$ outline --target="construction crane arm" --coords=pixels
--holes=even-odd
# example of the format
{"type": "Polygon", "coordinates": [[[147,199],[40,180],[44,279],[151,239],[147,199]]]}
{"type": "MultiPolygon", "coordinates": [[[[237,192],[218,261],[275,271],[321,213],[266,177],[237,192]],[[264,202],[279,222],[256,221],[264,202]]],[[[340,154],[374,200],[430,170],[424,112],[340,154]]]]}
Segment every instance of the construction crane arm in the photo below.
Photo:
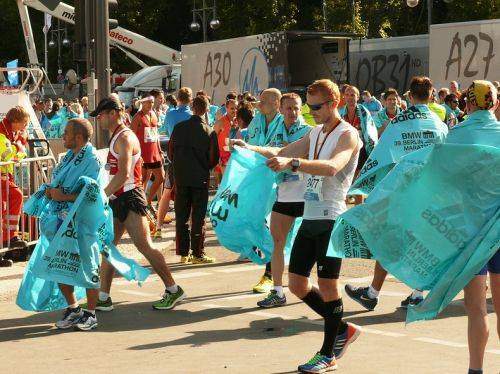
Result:
{"type": "MultiPolygon", "coordinates": [[[[110,42],[143,55],[151,58],[164,64],[172,64],[179,63],[181,54],[180,51],[170,48],[136,33],[121,27],[118,27],[109,31],[110,42]]],[[[56,18],[71,24],[75,24],[75,14],[74,7],[62,2],[58,3],[52,10],[37,0],[23,0],[25,6],[32,8],[51,15],[56,18]]]]}

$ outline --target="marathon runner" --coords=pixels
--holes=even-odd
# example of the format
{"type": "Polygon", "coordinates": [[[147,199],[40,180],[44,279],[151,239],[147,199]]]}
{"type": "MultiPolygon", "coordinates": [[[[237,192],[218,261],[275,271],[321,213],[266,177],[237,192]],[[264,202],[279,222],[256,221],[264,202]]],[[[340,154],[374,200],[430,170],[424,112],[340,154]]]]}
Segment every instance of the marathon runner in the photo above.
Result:
{"type": "Polygon", "coordinates": [[[158,126],[158,117],[153,109],[154,97],[149,95],[140,100],[141,108],[134,117],[130,128],[137,136],[140,142],[141,154],[143,161],[143,188],[145,189],[152,175],[154,180],[150,188],[147,198],[147,205],[149,206],[156,193],[163,183],[165,179],[165,172],[163,168],[163,159],[159,141],[158,126]]]}
{"type": "MultiPolygon", "coordinates": [[[[285,247],[288,234],[297,217],[302,217],[304,209],[304,199],[305,181],[301,173],[286,172],[283,176],[283,182],[278,186],[277,200],[274,205],[271,215],[270,229],[274,244],[274,249],[271,264],[273,287],[267,296],[256,304],[261,307],[268,308],[286,305],[286,297],[283,290],[283,276],[285,264],[283,251],[285,247]]],[[[280,106],[280,111],[282,115],[281,130],[272,146],[283,147],[300,139],[308,134],[311,129],[305,122],[301,114],[302,101],[299,95],[295,93],[286,93],[281,97],[280,106]]],[[[234,141],[233,144],[242,146],[269,157],[273,157],[272,149],[247,145],[241,141],[234,141]]]]}
{"type": "MultiPolygon", "coordinates": [[[[412,105],[407,110],[402,112],[390,122],[388,129],[392,126],[409,127],[410,124],[417,123],[417,128],[431,132],[432,136],[428,136],[429,139],[434,139],[438,142],[443,142],[447,133],[447,128],[443,121],[429,108],[433,91],[432,81],[426,77],[414,77],[410,83],[410,98],[412,105]]],[[[387,275],[387,273],[377,261],[372,282],[369,287],[358,287],[348,284],[344,287],[348,296],[368,310],[374,310],[378,302],[378,296],[387,275]]],[[[388,147],[388,151],[392,154],[397,154],[398,150],[403,149],[408,153],[423,147],[435,143],[433,142],[424,142],[420,145],[405,147],[407,148],[396,147],[394,139],[385,138],[389,130],[385,131],[375,149],[382,147],[388,147]]],[[[401,307],[406,308],[410,305],[416,305],[423,300],[423,296],[422,291],[414,290],[411,295],[401,302],[401,307]]],[[[370,157],[377,153],[374,151],[370,157]]],[[[363,170],[360,175],[363,176],[363,170]]],[[[369,163],[370,159],[366,162],[369,163]]]]}
{"type": "MultiPolygon", "coordinates": [[[[252,120],[247,130],[248,144],[256,146],[273,146],[272,143],[276,143],[276,135],[281,127],[282,120],[282,116],[279,111],[281,96],[281,92],[275,88],[270,88],[263,91],[260,96],[260,100],[258,106],[258,111],[252,120]]],[[[268,262],[263,275],[257,284],[253,288],[253,292],[258,293],[269,293],[273,286],[271,266],[271,262],[268,262]]]]}
{"type": "Polygon", "coordinates": [[[337,368],[336,359],[342,357],[348,346],[360,335],[360,327],[342,321],[343,305],[339,288],[339,277],[342,259],[325,256],[336,217],[347,209],[345,202],[346,195],[353,179],[362,142],[356,129],[342,119],[338,111],[340,96],[338,86],[329,80],[318,80],[307,88],[307,102],[318,126],[312,129],[308,136],[281,149],[273,152],[274,156],[268,160],[268,166],[275,171],[288,170],[305,173],[306,183],[303,222],[298,232],[292,249],[289,268],[289,289],[324,319],[324,338],[322,348],[308,362],[298,367],[299,372],[312,373],[319,373],[337,368]],[[312,268],[317,265],[318,287],[312,285],[309,278],[312,268]]]}
{"type": "MultiPolygon", "coordinates": [[[[123,124],[122,117],[124,109],[118,101],[111,96],[102,100],[90,115],[98,118],[100,126],[110,132],[109,152],[106,166],[112,177],[105,191],[110,198],[110,206],[113,210],[115,242],[117,246],[126,229],[137,248],[145,257],[162,280],[165,286],[165,294],[161,300],[153,304],[153,309],[170,309],[185,298],[186,294],[181,287],[176,284],[161,252],[153,248],[150,233],[146,216],[147,204],[142,185],[142,164],[140,144],[134,133],[123,124]]],[[[114,269],[104,258],[101,266],[101,288],[96,309],[102,311],[111,311],[113,307],[112,301],[109,295],[113,277],[114,269]]]]}
{"type": "MultiPolygon", "coordinates": [[[[500,338],[500,248],[479,273],[464,289],[465,308],[467,312],[468,320],[469,374],[482,374],[483,360],[488,337],[488,314],[486,302],[486,283],[487,273],[489,273],[492,299],[497,317],[497,333],[500,338]]],[[[500,143],[500,123],[493,114],[499,104],[497,97],[497,89],[490,81],[478,80],[473,82],[466,94],[468,119],[452,128],[445,143],[466,144],[478,144],[499,147],[500,143]]]]}

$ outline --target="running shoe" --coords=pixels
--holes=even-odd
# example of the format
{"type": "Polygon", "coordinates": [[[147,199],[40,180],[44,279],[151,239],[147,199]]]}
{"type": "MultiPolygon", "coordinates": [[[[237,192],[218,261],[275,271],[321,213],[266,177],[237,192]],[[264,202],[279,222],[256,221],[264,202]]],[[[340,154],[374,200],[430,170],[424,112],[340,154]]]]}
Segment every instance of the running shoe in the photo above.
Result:
{"type": "Polygon", "coordinates": [[[66,308],[63,314],[63,318],[55,323],[55,326],[59,329],[68,329],[76,325],[80,319],[84,314],[84,312],[81,307],[80,307],[73,309],[69,308],[66,308]]]}
{"type": "Polygon", "coordinates": [[[75,328],[82,331],[89,331],[93,329],[97,328],[98,325],[96,316],[88,311],[83,311],[83,316],[79,319],[75,325],[75,328]]]}
{"type": "Polygon", "coordinates": [[[359,336],[361,332],[361,327],[351,323],[347,323],[347,327],[344,333],[337,335],[335,343],[333,352],[335,357],[339,359],[344,355],[349,345],[355,341],[359,336]]]}
{"type": "MultiPolygon", "coordinates": [[[[108,297],[108,299],[104,301],[98,300],[96,304],[96,310],[101,311],[108,312],[114,310],[113,305],[111,297],[108,297]]],[[[87,303],[85,303],[81,305],[82,309],[88,309],[87,303]]]]}
{"type": "Polygon", "coordinates": [[[192,263],[195,264],[208,264],[215,263],[215,258],[204,255],[200,256],[202,257],[194,256],[192,258],[192,263]]]}
{"type": "Polygon", "coordinates": [[[192,264],[192,257],[189,255],[185,256],[181,256],[180,263],[182,264],[189,265],[187,264],[192,264]]]}
{"type": "Polygon", "coordinates": [[[328,357],[323,355],[318,352],[317,354],[306,363],[302,365],[298,366],[298,371],[304,373],[324,373],[330,371],[336,370],[338,366],[337,365],[335,357],[328,357]]]}
{"type": "Polygon", "coordinates": [[[286,304],[286,296],[281,297],[279,296],[277,291],[273,289],[272,289],[266,297],[262,300],[257,302],[257,305],[262,308],[269,308],[282,306],[286,304]]]}
{"type": "Polygon", "coordinates": [[[406,309],[409,307],[407,306],[415,306],[422,302],[424,298],[420,297],[412,298],[410,294],[406,299],[401,302],[401,308],[406,309]]]}
{"type": "Polygon", "coordinates": [[[153,239],[162,239],[162,230],[157,228],[154,232],[153,235],[153,239]]]}
{"type": "Polygon", "coordinates": [[[374,310],[378,302],[378,297],[374,298],[370,298],[368,295],[368,291],[369,287],[357,287],[347,284],[346,283],[345,290],[349,297],[361,305],[365,308],[370,311],[374,310]]]}
{"type": "Polygon", "coordinates": [[[161,300],[153,304],[153,309],[160,310],[168,310],[174,308],[175,305],[185,299],[187,296],[183,290],[179,285],[178,288],[177,292],[173,293],[171,293],[166,290],[161,300]]]}
{"type": "Polygon", "coordinates": [[[260,280],[253,288],[253,292],[256,293],[269,293],[273,286],[273,282],[271,278],[265,275],[263,275],[260,280]]]}

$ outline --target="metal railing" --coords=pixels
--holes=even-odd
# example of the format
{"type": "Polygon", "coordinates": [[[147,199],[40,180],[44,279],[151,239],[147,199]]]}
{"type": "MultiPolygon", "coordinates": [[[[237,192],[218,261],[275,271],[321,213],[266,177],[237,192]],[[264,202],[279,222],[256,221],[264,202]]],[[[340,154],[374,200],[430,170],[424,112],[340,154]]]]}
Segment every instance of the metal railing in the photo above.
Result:
{"type": "MultiPolygon", "coordinates": [[[[0,196],[2,200],[2,205],[0,211],[0,254],[5,253],[11,250],[10,245],[9,225],[4,215],[9,215],[10,209],[10,204],[9,197],[10,187],[8,181],[10,178],[22,193],[23,203],[45,183],[50,183],[52,172],[56,164],[53,156],[48,155],[39,157],[27,158],[21,161],[15,162],[0,162],[0,177],[2,181],[0,184],[0,196]],[[6,169],[13,168],[10,170],[6,169]]],[[[30,245],[34,245],[39,238],[38,219],[28,216],[21,212],[19,226],[19,237],[24,240],[30,245]]]]}

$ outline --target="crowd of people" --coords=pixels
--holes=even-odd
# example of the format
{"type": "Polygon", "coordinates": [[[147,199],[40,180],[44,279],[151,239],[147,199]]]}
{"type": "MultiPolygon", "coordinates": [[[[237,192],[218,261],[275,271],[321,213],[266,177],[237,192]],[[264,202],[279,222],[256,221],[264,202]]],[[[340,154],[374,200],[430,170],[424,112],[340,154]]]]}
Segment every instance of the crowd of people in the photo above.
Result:
{"type": "MultiPolygon", "coordinates": [[[[348,190],[386,130],[399,121],[401,126],[413,113],[412,119],[430,127],[438,142],[446,142],[446,134],[480,112],[485,114],[484,124],[496,129],[490,144],[498,147],[500,108],[498,104],[499,82],[475,81],[470,88],[461,91],[457,82],[451,82],[450,87],[437,89],[428,77],[413,77],[408,92],[401,94],[389,88],[378,98],[349,84],[339,86],[327,79],[314,81],[304,93],[282,93],[276,88],[264,89],[256,99],[249,93],[228,92],[221,106],[215,105],[204,91],[193,93],[189,87],[182,87],[174,97],[156,89],[136,100],[127,109],[115,94],[102,100],[94,111],[89,112],[87,98],[69,103],[47,99],[34,106],[47,137],[62,137],[68,150],[78,155],[91,138],[92,130],[86,118],[95,117],[99,126],[110,133],[109,153],[105,167],[112,178],[103,189],[109,198],[114,220],[115,244],[119,244],[125,230],[165,284],[165,296],[153,304],[153,309],[168,310],[187,297],[186,292],[176,283],[162,254],[152,246],[152,238],[162,238],[162,227],[174,219],[167,215],[173,200],[175,215],[176,250],[182,264],[202,264],[215,262],[204,252],[205,224],[210,189],[220,184],[235,147],[247,148],[268,158],[267,164],[273,171],[284,172],[268,224],[274,243],[273,256],[253,290],[266,296],[256,304],[264,309],[286,305],[283,277],[285,269],[284,249],[287,237],[296,219],[303,218],[290,255],[288,289],[324,319],[324,334],[322,346],[312,359],[299,366],[300,372],[319,373],[337,368],[337,362],[362,331],[360,327],[344,321],[339,278],[342,259],[326,256],[331,233],[338,216],[346,211],[349,203],[362,204],[363,195],[348,196],[348,190]],[[317,285],[310,280],[314,265],[317,271],[317,285]]],[[[469,324],[470,373],[482,373],[482,363],[488,334],[485,298],[486,271],[490,272],[491,289],[496,311],[500,312],[500,252],[497,252],[484,269],[465,289],[465,301],[469,324]]],[[[98,326],[95,311],[112,311],[113,305],[110,293],[114,269],[104,258],[100,270],[100,289],[87,294],[87,304],[80,307],[71,288],[60,285],[69,306],[56,326],[62,329],[73,327],[88,331],[98,326]]],[[[347,295],[368,310],[375,309],[386,272],[378,262],[372,284],[365,287],[346,286],[347,295]]],[[[13,112],[2,123],[5,135],[16,141],[25,118],[13,112]]],[[[48,198],[57,201],[74,201],[76,196],[54,185],[47,193],[48,198]]],[[[423,301],[423,291],[415,290],[400,304],[406,309],[423,301]]]]}

